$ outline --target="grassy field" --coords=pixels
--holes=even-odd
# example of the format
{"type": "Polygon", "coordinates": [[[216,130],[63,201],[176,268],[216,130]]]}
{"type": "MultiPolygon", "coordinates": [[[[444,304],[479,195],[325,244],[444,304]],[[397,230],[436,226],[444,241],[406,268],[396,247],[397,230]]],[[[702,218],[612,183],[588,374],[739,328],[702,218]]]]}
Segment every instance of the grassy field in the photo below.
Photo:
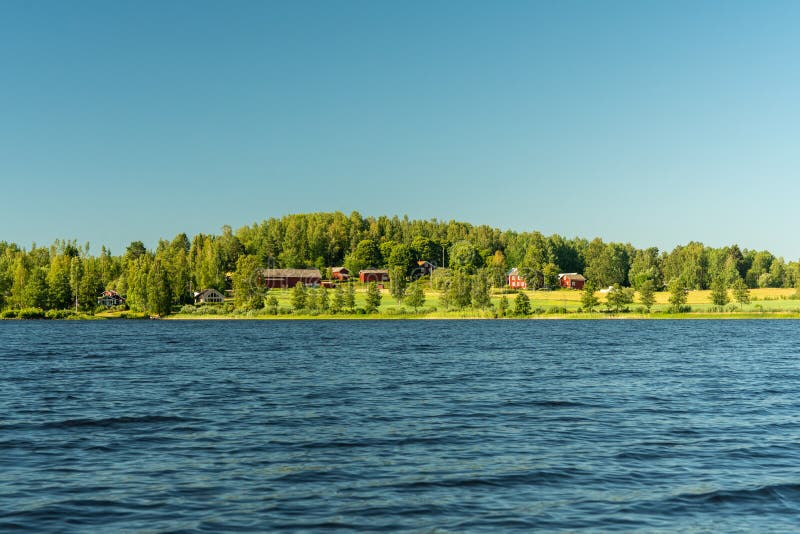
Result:
{"type": "MultiPolygon", "coordinates": [[[[635,303],[630,306],[631,313],[618,314],[614,317],[635,319],[680,318],[746,318],[770,316],[779,317],[800,317],[800,300],[796,299],[794,289],[767,288],[750,290],[751,303],[741,306],[731,302],[721,314],[710,302],[710,291],[689,291],[687,302],[692,312],[680,314],[668,314],[668,292],[656,293],[656,302],[650,314],[642,313],[637,294],[635,303]]],[[[601,304],[595,313],[577,313],[581,307],[581,291],[562,289],[550,291],[524,291],[530,299],[534,315],[539,317],[584,319],[609,318],[610,314],[603,313],[605,296],[598,292],[601,304]],[[565,309],[567,313],[561,313],[559,309],[565,309]]],[[[437,291],[427,288],[425,304],[418,313],[394,299],[386,288],[382,293],[382,300],[377,318],[491,318],[495,316],[494,310],[445,310],[441,303],[441,294],[437,291]]],[[[342,314],[338,315],[324,314],[303,315],[289,314],[291,307],[291,290],[271,290],[269,294],[277,298],[279,308],[284,312],[276,316],[257,311],[244,314],[219,314],[219,307],[210,306],[198,309],[194,314],[179,314],[173,318],[282,318],[286,319],[311,318],[365,319],[377,317],[373,315],[342,314]],[[211,313],[205,314],[204,309],[211,313]]],[[[366,289],[360,286],[356,292],[356,308],[365,307],[366,289]]],[[[491,296],[495,310],[503,295],[497,291],[491,296]]],[[[506,294],[511,310],[516,295],[506,294]]]]}

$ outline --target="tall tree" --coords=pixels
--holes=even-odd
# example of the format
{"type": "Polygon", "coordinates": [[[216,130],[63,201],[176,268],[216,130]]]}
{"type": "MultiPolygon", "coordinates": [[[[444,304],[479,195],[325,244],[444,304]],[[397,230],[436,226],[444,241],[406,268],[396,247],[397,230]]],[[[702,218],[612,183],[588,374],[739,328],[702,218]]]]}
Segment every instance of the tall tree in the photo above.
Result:
{"type": "Polygon", "coordinates": [[[687,292],[685,284],[680,278],[672,279],[669,284],[669,302],[673,311],[681,311],[681,308],[685,306],[687,302],[687,292]]]}
{"type": "Polygon", "coordinates": [[[649,313],[655,302],[655,283],[653,279],[646,279],[639,285],[639,301],[641,305],[645,307],[648,313],[649,313]]]}
{"type": "Polygon", "coordinates": [[[531,307],[530,300],[527,294],[523,292],[519,292],[515,298],[514,307],[514,314],[520,316],[525,316],[530,315],[531,311],[531,307]]]}
{"type": "Polygon", "coordinates": [[[171,312],[172,296],[171,290],[169,286],[169,276],[165,268],[159,260],[155,260],[147,276],[147,309],[152,313],[160,315],[167,315],[171,312]]]}
{"type": "Polygon", "coordinates": [[[370,282],[367,289],[365,308],[368,313],[377,313],[379,307],[381,302],[382,297],[380,289],[378,289],[376,282],[370,282]]]}
{"type": "Polygon", "coordinates": [[[413,282],[409,287],[405,295],[404,300],[405,304],[412,307],[416,313],[421,306],[424,306],[425,298],[424,290],[420,282],[413,282]]]}
{"type": "Polygon", "coordinates": [[[726,280],[721,276],[719,276],[712,281],[710,297],[711,302],[716,306],[725,306],[729,301],[728,290],[726,280]]]}
{"type": "Polygon", "coordinates": [[[294,310],[298,312],[305,309],[307,301],[307,293],[306,286],[301,282],[297,282],[295,286],[292,291],[291,298],[291,303],[294,310]]]}
{"type": "Polygon", "coordinates": [[[737,277],[733,284],[732,288],[734,299],[742,306],[750,302],[750,293],[749,289],[742,278],[737,277]]]}
{"type": "Polygon", "coordinates": [[[593,280],[587,280],[581,294],[581,304],[584,310],[590,312],[599,305],[599,300],[596,295],[597,285],[593,280]]]}
{"type": "Polygon", "coordinates": [[[390,294],[397,300],[398,304],[402,301],[406,291],[407,284],[405,276],[406,274],[406,269],[401,265],[395,265],[390,270],[390,294]]]}
{"type": "Polygon", "coordinates": [[[478,271],[478,273],[472,277],[471,292],[472,306],[475,308],[484,309],[491,306],[491,301],[489,277],[485,269],[483,269],[478,271]]]}

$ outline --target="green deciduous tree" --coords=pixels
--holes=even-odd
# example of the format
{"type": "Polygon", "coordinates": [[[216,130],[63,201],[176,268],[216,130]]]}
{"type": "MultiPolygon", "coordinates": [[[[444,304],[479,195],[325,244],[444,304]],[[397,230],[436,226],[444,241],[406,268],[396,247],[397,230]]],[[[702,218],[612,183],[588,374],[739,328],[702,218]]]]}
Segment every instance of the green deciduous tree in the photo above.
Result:
{"type": "Polygon", "coordinates": [[[488,273],[483,269],[478,271],[478,273],[472,277],[471,288],[471,294],[472,306],[475,308],[484,309],[490,307],[491,305],[490,285],[488,273]]]}
{"type": "Polygon", "coordinates": [[[471,283],[470,276],[463,271],[459,270],[453,270],[450,282],[446,291],[447,294],[446,301],[449,305],[458,309],[462,309],[471,305],[471,283]]]}
{"type": "Polygon", "coordinates": [[[721,276],[719,276],[713,280],[711,286],[710,301],[716,306],[725,306],[729,301],[728,290],[726,280],[721,276]]]}
{"type": "Polygon", "coordinates": [[[641,282],[639,286],[639,301],[641,305],[645,307],[648,313],[649,313],[655,302],[655,284],[653,279],[648,278],[641,282]]]}
{"type": "Polygon", "coordinates": [[[153,264],[147,276],[147,310],[153,313],[161,315],[167,315],[171,312],[172,294],[169,285],[169,277],[166,270],[160,261],[156,260],[153,264]]]}
{"type": "Polygon", "coordinates": [[[749,289],[742,278],[737,277],[733,283],[732,289],[734,298],[739,305],[744,305],[750,303],[750,293],[749,289]]]}
{"type": "Polygon", "coordinates": [[[632,288],[623,288],[618,285],[620,284],[614,284],[611,289],[607,294],[606,299],[606,303],[609,309],[614,312],[617,313],[623,310],[633,302],[634,296],[632,288]]]}
{"type": "Polygon", "coordinates": [[[413,282],[409,287],[405,295],[404,300],[405,304],[412,307],[415,312],[422,306],[424,305],[425,299],[425,294],[421,282],[413,282]]]}
{"type": "Polygon", "coordinates": [[[305,285],[301,282],[297,282],[295,286],[292,291],[291,298],[291,302],[293,309],[297,312],[302,310],[306,308],[307,294],[307,290],[305,285]]]}
{"type": "Polygon", "coordinates": [[[596,296],[597,286],[595,282],[589,279],[585,284],[581,294],[581,303],[584,310],[590,312],[599,305],[599,298],[596,296]]]}
{"type": "Polygon", "coordinates": [[[671,280],[668,287],[669,289],[669,301],[672,311],[681,311],[681,308],[686,305],[687,299],[687,291],[684,282],[679,277],[671,280]]]}
{"type": "Polygon", "coordinates": [[[259,287],[259,271],[261,267],[259,258],[252,255],[242,255],[237,258],[236,264],[236,268],[232,275],[231,279],[234,299],[234,304],[236,308],[249,310],[259,308],[259,304],[263,303],[263,288],[259,287]]]}
{"type": "Polygon", "coordinates": [[[407,285],[405,276],[406,274],[406,269],[401,265],[396,265],[390,268],[390,294],[397,300],[398,304],[401,302],[406,291],[407,285]]]}

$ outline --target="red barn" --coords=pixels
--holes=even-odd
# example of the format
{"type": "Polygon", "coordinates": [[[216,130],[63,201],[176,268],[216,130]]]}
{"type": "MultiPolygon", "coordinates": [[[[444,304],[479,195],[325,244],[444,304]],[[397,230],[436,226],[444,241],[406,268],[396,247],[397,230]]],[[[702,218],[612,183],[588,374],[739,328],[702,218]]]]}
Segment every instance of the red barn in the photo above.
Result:
{"type": "Polygon", "coordinates": [[[586,278],[580,274],[576,273],[563,273],[559,275],[559,282],[561,287],[573,289],[582,290],[584,286],[586,278]]]}
{"type": "Polygon", "coordinates": [[[389,274],[387,270],[371,269],[365,270],[359,270],[359,281],[363,283],[376,282],[376,283],[385,282],[389,282],[389,274]]]}
{"type": "Polygon", "coordinates": [[[527,287],[527,283],[520,273],[518,268],[513,268],[507,275],[508,283],[509,287],[513,289],[524,289],[527,287]]]}
{"type": "Polygon", "coordinates": [[[293,288],[299,282],[307,286],[318,286],[321,282],[321,272],[317,269],[262,269],[259,273],[257,279],[258,285],[268,288],[293,288]]]}
{"type": "Polygon", "coordinates": [[[350,273],[348,269],[344,267],[332,267],[331,270],[331,275],[334,280],[344,281],[348,281],[350,277],[350,273]]]}

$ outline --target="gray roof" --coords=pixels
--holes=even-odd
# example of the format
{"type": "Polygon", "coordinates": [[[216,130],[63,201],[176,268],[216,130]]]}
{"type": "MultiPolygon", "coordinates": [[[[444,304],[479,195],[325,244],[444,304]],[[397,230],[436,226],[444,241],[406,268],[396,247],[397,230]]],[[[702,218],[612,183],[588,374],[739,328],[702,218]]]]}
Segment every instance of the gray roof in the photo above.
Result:
{"type": "Polygon", "coordinates": [[[321,278],[321,273],[319,269],[262,269],[260,272],[261,276],[268,278],[299,278],[306,279],[321,278]]]}
{"type": "Polygon", "coordinates": [[[586,281],[586,278],[582,275],[578,273],[561,273],[563,274],[559,274],[559,278],[565,277],[569,277],[571,280],[580,281],[586,281]]]}
{"type": "Polygon", "coordinates": [[[365,270],[360,270],[359,273],[370,274],[387,274],[388,276],[388,270],[380,269],[363,269],[365,270]]]}

